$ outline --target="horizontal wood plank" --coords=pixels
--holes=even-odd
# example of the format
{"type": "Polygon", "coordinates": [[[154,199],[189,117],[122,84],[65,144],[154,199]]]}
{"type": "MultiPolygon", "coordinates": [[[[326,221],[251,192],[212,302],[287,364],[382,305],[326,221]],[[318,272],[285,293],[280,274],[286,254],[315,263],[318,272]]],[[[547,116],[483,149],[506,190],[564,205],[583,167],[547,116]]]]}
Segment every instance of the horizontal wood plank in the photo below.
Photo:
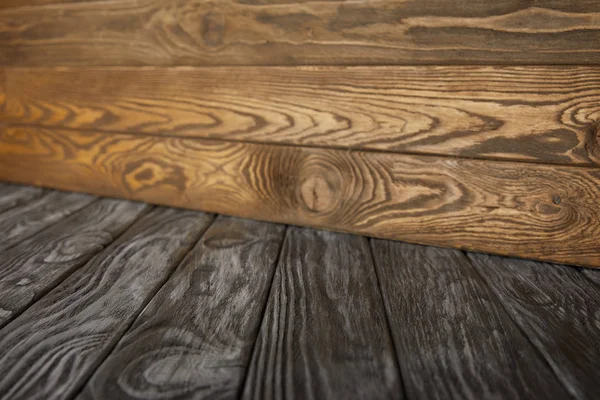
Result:
{"type": "Polygon", "coordinates": [[[171,136],[214,138],[228,140],[389,151],[399,152],[584,165],[600,164],[600,67],[410,67],[245,67],[209,68],[6,68],[6,98],[0,122],[171,136]]]}
{"type": "Polygon", "coordinates": [[[55,192],[49,192],[37,199],[5,212],[0,215],[0,252],[4,251],[36,233],[48,227],[92,203],[97,197],[79,193],[67,193],[55,192]]]}
{"type": "Polygon", "coordinates": [[[4,9],[0,11],[0,63],[6,65],[253,65],[344,64],[435,64],[446,63],[469,64],[479,63],[504,64],[591,64],[600,62],[600,3],[593,0],[580,1],[540,0],[533,1],[511,0],[487,1],[393,0],[359,1],[330,0],[322,1],[290,0],[121,0],[106,2],[78,2],[57,7],[40,6],[4,9]]]}
{"type": "Polygon", "coordinates": [[[40,183],[50,187],[139,200],[257,219],[332,229],[385,238],[600,267],[600,169],[458,159],[438,157],[278,146],[205,140],[154,137],[20,127],[0,129],[0,179],[24,183],[40,183]]]}
{"type": "Polygon", "coordinates": [[[72,399],[92,374],[95,369],[114,347],[133,321],[156,293],[185,254],[194,244],[212,219],[209,215],[176,209],[155,208],[132,226],[117,240],[83,267],[76,271],[59,285],[0,331],[0,363],[2,370],[0,377],[0,396],[4,399],[72,399]]]}
{"type": "Polygon", "coordinates": [[[290,227],[287,232],[260,330],[246,380],[242,399],[402,399],[402,393],[400,377],[387,325],[367,238],[295,227],[290,227]]]}
{"type": "Polygon", "coordinates": [[[503,303],[508,311],[544,357],[555,372],[558,378],[576,399],[595,399],[600,391],[600,366],[598,362],[600,358],[600,333],[599,314],[600,306],[599,287],[587,279],[582,272],[575,268],[558,265],[546,265],[540,262],[521,260],[481,254],[469,253],[468,256],[481,275],[503,303]]]}
{"type": "Polygon", "coordinates": [[[209,228],[196,247],[190,251],[181,265],[141,314],[113,352],[94,374],[77,399],[138,399],[142,398],[185,399],[213,398],[234,399],[240,391],[262,317],[285,227],[256,221],[219,217],[209,228]]]}
{"type": "Polygon", "coordinates": [[[146,204],[112,199],[100,199],[88,206],[7,251],[0,252],[0,323],[0,327],[13,319],[29,306],[40,298],[76,269],[80,267],[108,245],[150,207],[146,204]]]}
{"type": "Polygon", "coordinates": [[[371,244],[396,349],[403,376],[404,386],[409,399],[529,399],[568,398],[567,390],[555,379],[554,373],[515,324],[469,261],[460,251],[374,239],[371,244]]]}

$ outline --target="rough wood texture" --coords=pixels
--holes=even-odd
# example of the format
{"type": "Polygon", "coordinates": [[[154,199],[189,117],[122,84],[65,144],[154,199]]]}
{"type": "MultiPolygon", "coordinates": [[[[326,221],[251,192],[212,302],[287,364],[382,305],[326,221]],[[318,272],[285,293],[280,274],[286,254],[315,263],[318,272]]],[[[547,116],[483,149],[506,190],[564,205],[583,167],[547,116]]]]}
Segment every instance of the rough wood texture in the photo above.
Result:
{"type": "Polygon", "coordinates": [[[107,2],[83,2],[50,7],[44,6],[3,9],[0,13],[0,63],[7,65],[117,65],[326,64],[387,64],[410,63],[437,64],[445,63],[538,64],[591,64],[600,62],[600,4],[594,0],[537,0],[533,1],[513,0],[486,1],[394,0],[363,1],[249,0],[123,0],[107,2]]]}
{"type": "Polygon", "coordinates": [[[433,154],[453,155],[476,158],[489,157],[551,163],[600,164],[600,67],[417,67],[300,67],[294,68],[258,67],[202,68],[113,68],[7,69],[6,101],[0,122],[173,136],[192,136],[230,140],[433,154]]]}
{"type": "Polygon", "coordinates": [[[557,265],[546,265],[536,262],[470,253],[469,257],[480,273],[525,333],[544,356],[560,380],[576,399],[596,399],[600,390],[600,347],[600,288],[588,280],[578,269],[557,265]]]}
{"type": "Polygon", "coordinates": [[[267,298],[278,253],[283,238],[284,226],[221,217],[212,224],[200,242],[187,256],[182,264],[141,315],[110,356],[95,373],[79,398],[113,399],[166,398],[172,399],[225,398],[235,399],[241,388],[267,298]]]}
{"type": "Polygon", "coordinates": [[[257,219],[327,228],[379,237],[591,266],[600,266],[600,169],[458,159],[435,157],[263,145],[192,139],[183,139],[31,128],[6,128],[0,131],[0,179],[27,183],[40,182],[52,187],[141,200],[257,219]]]}
{"type": "Polygon", "coordinates": [[[552,371],[514,324],[462,252],[373,239],[372,248],[381,288],[393,335],[407,396],[411,399],[529,399],[568,398],[567,393],[556,379],[552,371]]]}
{"type": "Polygon", "coordinates": [[[119,339],[167,278],[172,270],[198,238],[211,220],[209,216],[201,213],[159,208],[152,211],[138,222],[116,241],[3,329],[0,338],[0,363],[4,372],[0,375],[0,399],[67,399],[75,395],[95,369],[114,347],[119,339]]]}
{"type": "Polygon", "coordinates": [[[96,198],[93,196],[76,193],[50,192],[35,200],[16,208],[6,211],[0,215],[0,252],[4,251],[34,234],[50,226],[60,220],[93,202],[96,198]]]}
{"type": "Polygon", "coordinates": [[[399,374],[371,259],[367,238],[293,227],[288,229],[264,317],[255,347],[243,394],[245,399],[367,399],[400,398],[402,394],[399,374]]]}
{"type": "MultiPolygon", "coordinates": [[[[10,209],[24,204],[42,196],[45,192],[43,189],[34,187],[5,184],[0,184],[0,213],[10,209]]],[[[5,218],[0,215],[0,219],[5,218]]]]}
{"type": "Polygon", "coordinates": [[[101,199],[46,230],[37,234],[8,251],[0,253],[0,327],[8,322],[54,287],[70,274],[107,246],[149,208],[147,205],[119,200],[101,199]]]}

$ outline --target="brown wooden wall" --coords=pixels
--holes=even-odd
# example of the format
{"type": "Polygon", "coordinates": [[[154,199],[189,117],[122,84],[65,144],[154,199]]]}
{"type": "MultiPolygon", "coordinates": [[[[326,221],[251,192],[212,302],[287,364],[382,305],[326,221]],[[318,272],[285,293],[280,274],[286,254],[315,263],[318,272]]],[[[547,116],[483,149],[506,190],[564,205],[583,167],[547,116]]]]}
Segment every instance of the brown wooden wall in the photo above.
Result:
{"type": "Polygon", "coordinates": [[[600,2],[593,0],[459,0],[347,1],[263,0],[0,0],[0,179],[186,207],[265,220],[314,226],[400,240],[600,267],[600,2]]]}

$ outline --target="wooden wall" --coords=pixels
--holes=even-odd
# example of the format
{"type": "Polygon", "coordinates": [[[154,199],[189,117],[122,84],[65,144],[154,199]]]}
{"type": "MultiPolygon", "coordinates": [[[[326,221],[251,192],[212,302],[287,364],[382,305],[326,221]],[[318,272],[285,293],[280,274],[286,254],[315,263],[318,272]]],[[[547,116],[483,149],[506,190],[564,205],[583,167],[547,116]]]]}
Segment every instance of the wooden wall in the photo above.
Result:
{"type": "Polygon", "coordinates": [[[0,0],[0,179],[293,224],[306,225],[406,241],[600,267],[600,65],[600,2],[593,0],[459,0],[344,1],[268,0],[0,0]]]}

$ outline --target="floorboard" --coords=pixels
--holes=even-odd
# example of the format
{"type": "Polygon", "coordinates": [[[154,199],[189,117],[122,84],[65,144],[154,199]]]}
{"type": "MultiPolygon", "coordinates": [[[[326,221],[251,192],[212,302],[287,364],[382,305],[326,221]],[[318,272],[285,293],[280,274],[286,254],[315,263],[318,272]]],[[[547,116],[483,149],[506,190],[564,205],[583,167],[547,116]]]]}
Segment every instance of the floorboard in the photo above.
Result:
{"type": "Polygon", "coordinates": [[[552,371],[528,340],[519,330],[464,255],[459,251],[380,240],[372,240],[372,248],[408,399],[529,399],[568,398],[567,392],[557,380],[552,371]]]}
{"type": "Polygon", "coordinates": [[[59,283],[67,276],[107,246],[139,217],[151,207],[145,204],[111,199],[100,199],[47,229],[36,234],[13,248],[0,253],[0,328],[59,283]]]}
{"type": "Polygon", "coordinates": [[[199,244],[190,252],[171,278],[154,298],[120,342],[117,348],[95,373],[78,399],[137,399],[141,398],[184,399],[235,399],[240,390],[260,323],[270,286],[277,256],[283,239],[284,226],[246,220],[219,217],[206,232],[199,244]]]}
{"type": "MultiPolygon", "coordinates": [[[[0,213],[1,213],[14,207],[17,207],[41,196],[46,192],[43,189],[35,187],[6,184],[0,184],[0,213]]],[[[0,220],[5,218],[1,215],[0,216],[0,220]]]]}
{"type": "Polygon", "coordinates": [[[253,355],[243,394],[244,399],[334,399],[361,399],[402,398],[402,392],[399,374],[371,259],[367,238],[293,227],[288,230],[274,279],[265,314],[253,355]]]}
{"type": "Polygon", "coordinates": [[[52,191],[39,198],[4,212],[0,217],[0,251],[4,251],[30,236],[48,227],[93,202],[97,197],[84,194],[52,191]]]}
{"type": "Polygon", "coordinates": [[[550,265],[539,262],[470,253],[469,258],[517,323],[544,356],[560,380],[576,399],[596,399],[600,393],[600,293],[600,287],[585,277],[579,269],[558,265],[550,265]]]}
{"type": "Polygon", "coordinates": [[[3,370],[0,376],[0,399],[68,399],[77,392],[111,350],[139,313],[165,281],[173,269],[197,240],[213,218],[206,214],[175,209],[156,208],[137,222],[123,235],[104,251],[100,253],[84,267],[79,269],[48,294],[0,331],[0,364],[3,370]]]}

